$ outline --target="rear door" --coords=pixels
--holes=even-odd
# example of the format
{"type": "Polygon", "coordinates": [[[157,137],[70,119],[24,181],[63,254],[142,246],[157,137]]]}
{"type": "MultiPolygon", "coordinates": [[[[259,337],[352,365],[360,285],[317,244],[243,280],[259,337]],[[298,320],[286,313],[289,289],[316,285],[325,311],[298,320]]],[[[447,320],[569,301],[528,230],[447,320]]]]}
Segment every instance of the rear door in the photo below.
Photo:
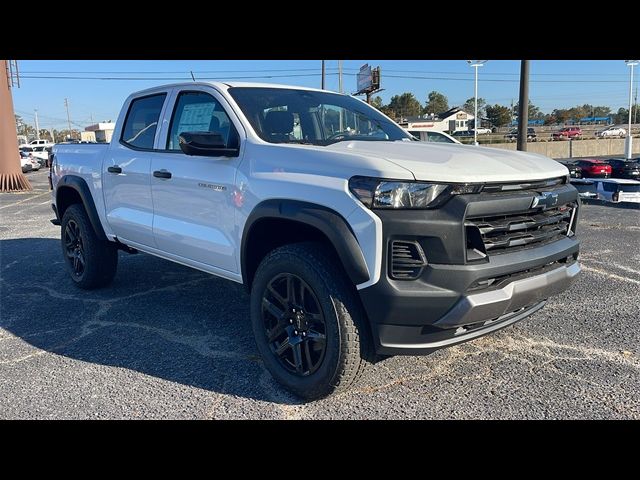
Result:
{"type": "Polygon", "coordinates": [[[135,98],[130,101],[125,118],[118,121],[122,126],[118,139],[114,138],[102,166],[102,173],[107,220],[119,240],[151,247],[155,246],[152,229],[153,209],[151,190],[151,159],[159,123],[168,94],[165,90],[157,93],[135,98]]]}
{"type": "Polygon", "coordinates": [[[180,148],[178,140],[179,133],[195,131],[212,131],[220,134],[226,142],[241,131],[239,122],[222,97],[210,87],[196,86],[192,89],[175,92],[171,108],[166,117],[171,119],[162,138],[164,151],[154,153],[151,166],[151,186],[154,208],[153,231],[157,248],[189,264],[199,267],[212,267],[219,274],[238,274],[237,258],[239,236],[235,223],[236,203],[239,197],[234,188],[236,171],[241,156],[227,157],[192,156],[184,154],[180,148]]]}

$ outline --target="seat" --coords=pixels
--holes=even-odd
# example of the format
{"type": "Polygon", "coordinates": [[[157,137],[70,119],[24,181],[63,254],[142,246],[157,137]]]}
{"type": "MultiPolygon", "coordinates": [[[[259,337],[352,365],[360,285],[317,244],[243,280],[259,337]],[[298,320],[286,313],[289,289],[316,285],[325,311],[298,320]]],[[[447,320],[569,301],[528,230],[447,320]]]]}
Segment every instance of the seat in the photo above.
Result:
{"type": "Polygon", "coordinates": [[[215,132],[220,134],[225,143],[228,141],[229,127],[229,123],[225,128],[221,127],[220,122],[217,116],[212,115],[210,122],[209,128],[209,132],[215,132]]]}
{"type": "Polygon", "coordinates": [[[287,111],[269,111],[266,116],[263,123],[263,127],[266,134],[270,141],[277,142],[286,142],[290,140],[294,125],[294,117],[292,113],[287,111]]]}

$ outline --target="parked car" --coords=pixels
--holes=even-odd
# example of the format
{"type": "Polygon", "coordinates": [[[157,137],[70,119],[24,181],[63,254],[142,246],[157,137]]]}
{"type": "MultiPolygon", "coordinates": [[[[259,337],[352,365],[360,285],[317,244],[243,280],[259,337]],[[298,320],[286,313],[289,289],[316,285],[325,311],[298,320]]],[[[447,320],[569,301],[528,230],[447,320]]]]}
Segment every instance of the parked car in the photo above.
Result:
{"type": "Polygon", "coordinates": [[[51,151],[51,147],[40,146],[32,147],[31,153],[39,162],[42,167],[47,167],[47,161],[49,157],[49,152],[51,151]]]}
{"type": "Polygon", "coordinates": [[[20,156],[21,167],[22,173],[26,173],[32,170],[33,169],[32,164],[32,163],[28,158],[20,156]]]}
{"type": "Polygon", "coordinates": [[[595,137],[605,138],[616,137],[621,138],[626,136],[627,132],[625,128],[614,126],[610,126],[603,130],[595,132],[595,137]]]}
{"type": "Polygon", "coordinates": [[[604,179],[600,180],[594,180],[595,185],[594,189],[598,199],[607,202],[618,203],[623,202],[640,203],[640,182],[638,181],[626,179],[604,179]]]}
{"type": "Polygon", "coordinates": [[[454,137],[472,137],[474,136],[473,131],[469,130],[457,130],[450,134],[454,137]]]}
{"type": "MultiPolygon", "coordinates": [[[[361,100],[351,96],[308,88],[231,82],[186,82],[147,89],[130,95],[122,105],[111,144],[55,145],[51,171],[54,224],[60,225],[63,265],[70,281],[83,290],[104,287],[116,276],[119,250],[155,255],[244,285],[248,292],[249,322],[264,366],[285,388],[308,400],[348,389],[375,355],[421,354],[469,340],[510,325],[542,309],[547,299],[568,289],[580,273],[577,221],[580,208],[576,189],[567,183],[567,169],[552,159],[532,153],[415,141],[404,129],[361,100]],[[333,116],[318,115],[318,104],[356,122],[336,132],[333,116]]],[[[216,316],[219,312],[185,307],[184,316],[216,316]]],[[[201,285],[201,295],[211,294],[201,285]]]]}
{"type": "Polygon", "coordinates": [[[580,127],[573,126],[569,127],[565,127],[558,131],[552,133],[552,140],[558,140],[579,139],[582,135],[582,131],[580,127]]]}
{"type": "Polygon", "coordinates": [[[598,198],[597,197],[595,182],[597,180],[590,179],[571,179],[570,183],[578,192],[580,198],[584,200],[594,199],[598,198]]]}
{"type": "MultiPolygon", "coordinates": [[[[517,141],[518,135],[518,129],[516,128],[517,129],[513,129],[506,134],[504,136],[505,139],[511,141],[517,141]]],[[[534,128],[528,126],[527,131],[527,141],[537,141],[537,135],[534,128]]]]}
{"type": "Polygon", "coordinates": [[[569,171],[570,177],[571,178],[582,178],[582,168],[579,166],[574,162],[559,162],[566,166],[569,171]]]}
{"type": "Polygon", "coordinates": [[[640,159],[632,159],[628,160],[624,159],[612,159],[607,162],[612,168],[611,176],[614,178],[624,178],[637,180],[640,179],[640,159]]]}
{"type": "Polygon", "coordinates": [[[462,144],[458,140],[447,134],[442,132],[434,131],[419,131],[413,130],[408,132],[420,140],[426,142],[445,143],[449,143],[462,144]]]}
{"type": "Polygon", "coordinates": [[[50,147],[54,145],[55,144],[47,140],[33,140],[26,145],[33,147],[37,146],[50,147]]]}
{"type": "Polygon", "coordinates": [[[38,158],[34,157],[31,152],[28,152],[21,150],[19,152],[21,160],[21,165],[24,160],[24,163],[28,163],[31,167],[28,171],[34,170],[38,171],[41,167],[41,164],[38,158]]]}
{"type": "Polygon", "coordinates": [[[611,166],[603,160],[593,159],[587,159],[583,160],[579,160],[577,164],[582,170],[582,174],[583,178],[607,178],[611,176],[612,170],[611,166]]]}
{"type": "MultiPolygon", "coordinates": [[[[480,127],[478,128],[477,129],[477,134],[480,135],[491,134],[492,132],[491,128],[480,127]]],[[[473,134],[474,129],[471,130],[472,134],[473,134]]]]}

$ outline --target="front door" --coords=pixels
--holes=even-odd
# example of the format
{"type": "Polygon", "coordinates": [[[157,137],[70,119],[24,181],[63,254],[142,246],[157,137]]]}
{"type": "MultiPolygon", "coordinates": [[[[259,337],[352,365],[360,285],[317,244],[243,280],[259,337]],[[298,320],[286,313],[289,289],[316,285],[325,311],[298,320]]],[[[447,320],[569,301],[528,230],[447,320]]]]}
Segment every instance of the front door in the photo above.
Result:
{"type": "Polygon", "coordinates": [[[229,272],[238,273],[236,258],[238,236],[235,227],[234,184],[239,157],[211,157],[186,155],[180,149],[178,139],[180,132],[211,131],[219,133],[226,143],[231,135],[237,135],[236,129],[219,101],[210,93],[200,90],[182,92],[177,96],[167,135],[165,151],[154,153],[151,165],[151,185],[154,211],[153,230],[156,246],[162,251],[182,258],[229,272]]]}
{"type": "Polygon", "coordinates": [[[133,99],[130,104],[123,126],[120,142],[114,138],[102,166],[102,174],[107,221],[119,240],[133,242],[143,245],[153,247],[154,243],[152,228],[153,208],[151,193],[151,157],[159,119],[167,94],[161,93],[133,99]]]}

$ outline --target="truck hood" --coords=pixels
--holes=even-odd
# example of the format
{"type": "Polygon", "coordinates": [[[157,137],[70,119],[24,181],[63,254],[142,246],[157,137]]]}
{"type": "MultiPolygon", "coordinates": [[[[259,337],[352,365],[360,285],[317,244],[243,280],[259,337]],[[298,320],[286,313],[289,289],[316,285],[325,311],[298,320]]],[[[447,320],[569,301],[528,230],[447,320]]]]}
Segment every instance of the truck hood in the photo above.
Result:
{"type": "Polygon", "coordinates": [[[441,144],[422,142],[407,142],[350,141],[337,143],[324,148],[375,158],[384,159],[410,171],[416,180],[460,183],[501,182],[539,180],[568,175],[567,168],[554,160],[538,154],[475,146],[452,144],[441,144]]]}

